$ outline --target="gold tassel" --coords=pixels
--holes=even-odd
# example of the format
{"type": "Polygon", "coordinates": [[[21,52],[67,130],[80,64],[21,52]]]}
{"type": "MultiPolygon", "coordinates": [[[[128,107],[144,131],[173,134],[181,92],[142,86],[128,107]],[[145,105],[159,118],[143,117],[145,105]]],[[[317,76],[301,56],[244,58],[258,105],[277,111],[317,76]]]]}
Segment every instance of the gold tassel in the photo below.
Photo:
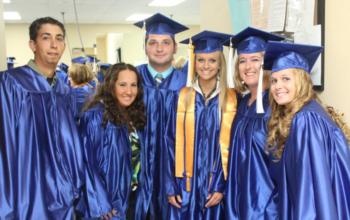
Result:
{"type": "Polygon", "coordinates": [[[190,182],[191,178],[190,177],[186,177],[186,191],[189,192],[191,191],[191,186],[190,182]]]}
{"type": "Polygon", "coordinates": [[[188,66],[187,79],[186,86],[191,88],[194,77],[194,66],[195,60],[194,47],[191,39],[189,39],[188,54],[188,66]]]}

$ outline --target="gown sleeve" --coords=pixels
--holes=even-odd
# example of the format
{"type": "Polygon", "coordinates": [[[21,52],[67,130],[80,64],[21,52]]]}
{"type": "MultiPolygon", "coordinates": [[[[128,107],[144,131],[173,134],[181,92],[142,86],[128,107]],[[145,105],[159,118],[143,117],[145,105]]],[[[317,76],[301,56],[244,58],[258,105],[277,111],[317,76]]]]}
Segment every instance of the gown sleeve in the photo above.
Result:
{"type": "Polygon", "coordinates": [[[102,169],[99,169],[101,161],[97,160],[99,152],[97,146],[98,142],[101,141],[101,130],[99,127],[102,125],[98,125],[96,118],[90,117],[92,115],[84,114],[80,120],[80,131],[84,148],[84,152],[86,159],[86,165],[87,167],[85,172],[86,178],[86,187],[83,193],[83,200],[79,204],[79,209],[84,215],[84,217],[91,217],[100,216],[112,210],[111,201],[107,192],[105,188],[105,183],[101,175],[102,169]]]}
{"type": "Polygon", "coordinates": [[[167,150],[163,151],[163,156],[164,160],[163,161],[163,165],[165,169],[164,181],[165,185],[165,189],[167,196],[171,196],[180,194],[180,192],[178,191],[176,182],[175,177],[175,146],[176,124],[176,111],[177,107],[178,95],[174,95],[171,101],[169,117],[168,118],[166,124],[164,139],[166,149],[167,150]]]}
{"type": "Polygon", "coordinates": [[[218,192],[221,193],[225,193],[226,183],[225,178],[224,180],[224,175],[221,160],[221,154],[218,154],[218,158],[219,157],[217,161],[219,161],[218,165],[221,167],[218,167],[216,172],[213,174],[212,179],[210,191],[210,193],[218,192]]]}

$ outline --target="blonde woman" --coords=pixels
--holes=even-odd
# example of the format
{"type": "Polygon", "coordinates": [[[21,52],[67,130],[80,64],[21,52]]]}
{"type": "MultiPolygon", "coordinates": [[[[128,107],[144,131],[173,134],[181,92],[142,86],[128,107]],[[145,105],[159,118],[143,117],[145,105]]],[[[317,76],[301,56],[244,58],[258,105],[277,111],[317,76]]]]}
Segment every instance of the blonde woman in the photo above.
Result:
{"type": "Polygon", "coordinates": [[[71,92],[74,96],[77,110],[78,113],[80,113],[84,104],[87,100],[95,92],[94,88],[88,83],[94,78],[94,74],[93,73],[87,65],[83,64],[73,63],[69,68],[68,73],[70,85],[72,88],[71,92]]]}
{"type": "Polygon", "coordinates": [[[258,29],[248,27],[236,35],[232,40],[237,50],[236,69],[234,77],[235,88],[241,98],[238,105],[237,114],[234,121],[231,135],[231,139],[229,163],[229,173],[227,182],[225,216],[227,220],[236,219],[274,219],[276,214],[276,206],[272,198],[273,195],[274,185],[270,177],[268,169],[268,156],[265,151],[267,117],[266,113],[269,105],[268,98],[268,73],[262,71],[264,55],[267,40],[281,40],[283,38],[258,29]],[[259,101],[262,106],[264,111],[259,111],[259,101]],[[259,92],[259,85],[261,89],[259,92]]]}
{"type": "Polygon", "coordinates": [[[313,90],[310,75],[311,68],[322,50],[322,47],[273,42],[268,44],[265,57],[266,68],[272,69],[270,94],[271,110],[271,117],[269,121],[268,147],[272,160],[272,176],[276,183],[277,188],[276,192],[278,204],[279,219],[286,219],[290,220],[297,219],[350,219],[350,195],[349,191],[350,181],[350,154],[348,140],[349,134],[346,129],[341,129],[319,103],[313,90]]]}
{"type": "Polygon", "coordinates": [[[169,203],[168,219],[222,219],[224,213],[222,200],[226,182],[229,139],[232,121],[236,111],[236,92],[227,88],[226,79],[226,64],[223,52],[222,42],[229,39],[230,35],[207,31],[203,31],[183,43],[194,42],[194,63],[190,60],[189,67],[191,71],[193,66],[194,74],[193,78],[190,70],[188,87],[182,89],[178,97],[174,99],[174,111],[167,125],[165,140],[168,149],[166,153],[164,163],[167,173],[164,181],[169,203]]]}

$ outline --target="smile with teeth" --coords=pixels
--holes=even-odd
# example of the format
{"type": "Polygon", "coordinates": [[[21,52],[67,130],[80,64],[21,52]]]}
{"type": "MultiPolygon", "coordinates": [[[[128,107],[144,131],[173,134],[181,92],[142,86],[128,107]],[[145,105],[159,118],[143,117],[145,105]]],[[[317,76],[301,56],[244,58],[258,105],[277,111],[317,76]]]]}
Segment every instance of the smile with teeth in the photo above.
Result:
{"type": "Polygon", "coordinates": [[[124,96],[123,99],[128,100],[129,100],[133,97],[129,96],[124,96]]]}
{"type": "Polygon", "coordinates": [[[246,72],[245,75],[248,76],[254,76],[255,74],[255,72],[246,72]]]}
{"type": "Polygon", "coordinates": [[[284,96],[289,92],[277,92],[276,91],[275,96],[279,98],[284,96]]]}

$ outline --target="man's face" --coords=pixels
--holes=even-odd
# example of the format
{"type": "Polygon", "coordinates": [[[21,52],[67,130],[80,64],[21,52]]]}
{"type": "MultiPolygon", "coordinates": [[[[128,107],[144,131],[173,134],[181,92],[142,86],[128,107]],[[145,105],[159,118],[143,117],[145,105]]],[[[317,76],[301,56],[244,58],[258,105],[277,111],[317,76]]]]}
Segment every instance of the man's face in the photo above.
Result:
{"type": "Polygon", "coordinates": [[[176,52],[176,45],[171,37],[172,36],[167,35],[149,34],[148,39],[146,43],[146,54],[148,58],[150,65],[155,66],[170,66],[172,64],[173,56],[176,52]]]}
{"type": "Polygon", "coordinates": [[[59,26],[51,24],[43,24],[39,30],[35,41],[30,40],[29,45],[34,54],[34,59],[35,63],[39,66],[50,67],[56,66],[60,59],[64,51],[65,47],[64,35],[63,32],[59,26]]]}

